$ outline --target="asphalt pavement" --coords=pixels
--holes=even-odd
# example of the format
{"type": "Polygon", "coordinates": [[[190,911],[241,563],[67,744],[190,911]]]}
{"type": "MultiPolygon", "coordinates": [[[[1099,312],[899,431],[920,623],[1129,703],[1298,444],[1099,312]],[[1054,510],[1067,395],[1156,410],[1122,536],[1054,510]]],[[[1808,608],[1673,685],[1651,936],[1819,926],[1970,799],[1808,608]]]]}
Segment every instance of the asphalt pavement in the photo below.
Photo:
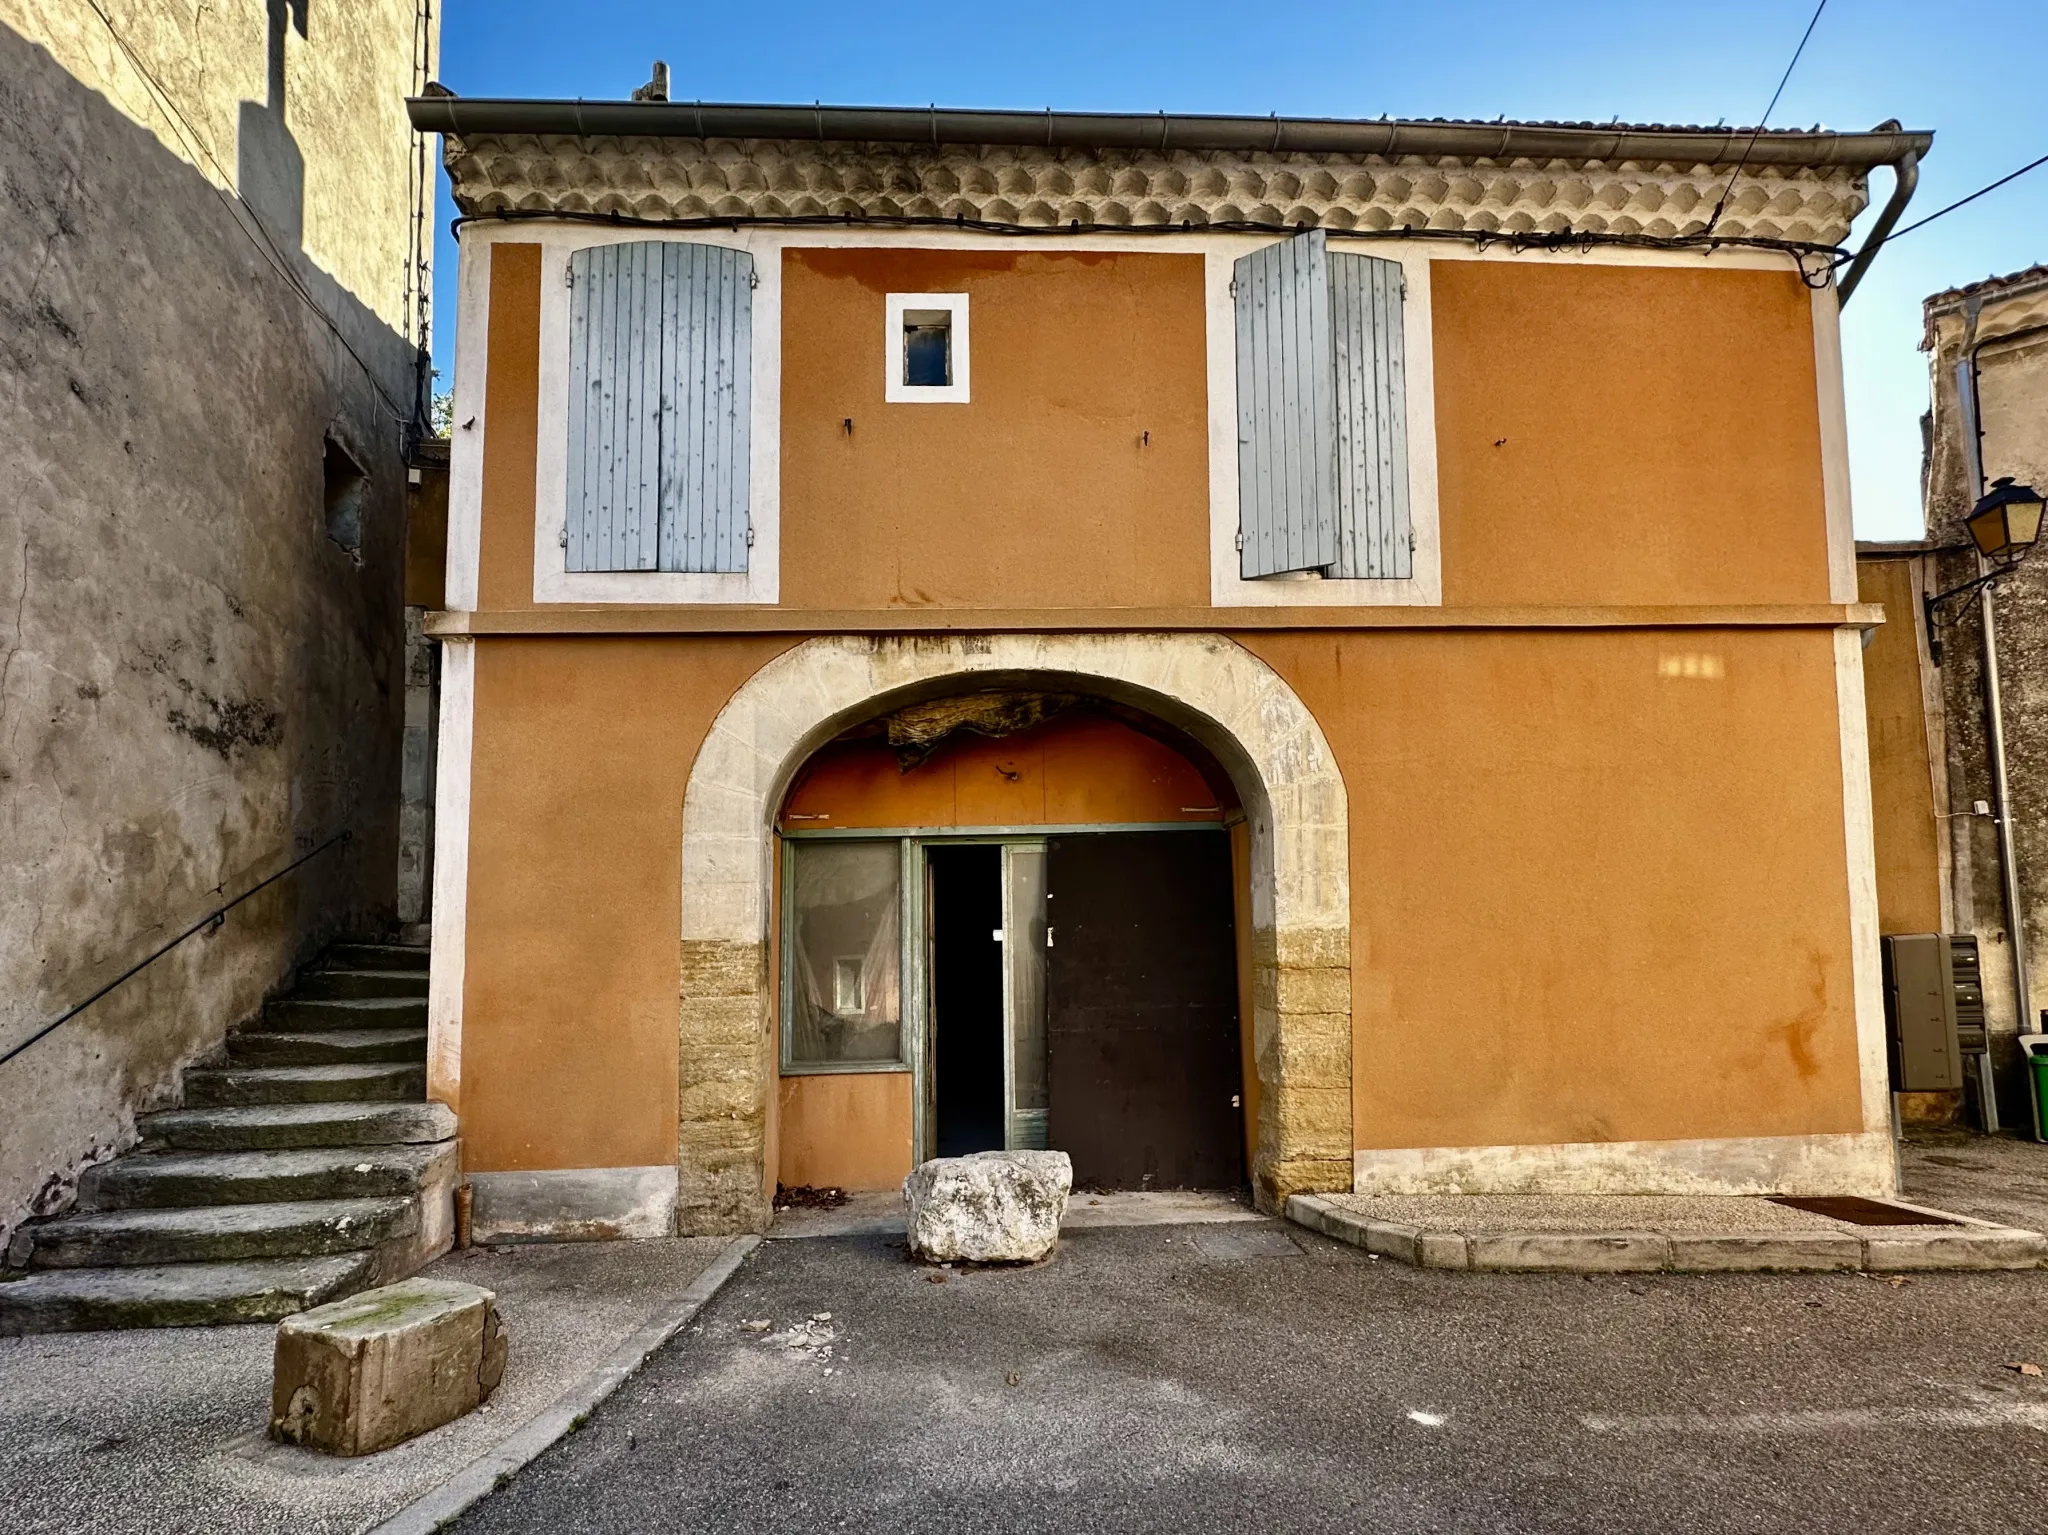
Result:
{"type": "Polygon", "coordinates": [[[1042,1266],[933,1272],[911,1262],[898,1239],[876,1234],[765,1243],[689,1328],[574,1432],[470,1513],[456,1528],[483,1531],[1176,1531],[1431,1531],[1943,1532],[2048,1530],[2048,1379],[2011,1366],[2048,1362],[2048,1274],[1547,1276],[1418,1271],[1271,1221],[1073,1230],[1042,1266]]]}

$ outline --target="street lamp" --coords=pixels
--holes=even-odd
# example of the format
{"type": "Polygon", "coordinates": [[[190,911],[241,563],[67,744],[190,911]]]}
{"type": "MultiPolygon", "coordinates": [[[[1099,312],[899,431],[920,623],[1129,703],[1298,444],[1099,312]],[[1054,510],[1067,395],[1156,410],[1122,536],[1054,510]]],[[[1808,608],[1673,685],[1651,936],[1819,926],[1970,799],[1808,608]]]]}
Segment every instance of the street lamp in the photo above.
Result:
{"type": "Polygon", "coordinates": [[[1966,522],[1979,558],[1995,567],[1953,588],[1924,598],[1931,658],[1937,666],[1942,662],[1938,607],[1943,603],[1986,586],[2010,573],[2038,541],[2044,516],[2044,496],[2029,485],[2017,484],[2010,475],[1995,479],[1991,489],[1976,503],[1966,522]]]}
{"type": "Polygon", "coordinates": [[[2016,561],[2037,542],[2043,519],[2044,497],[2030,486],[2017,484],[2010,475],[1996,479],[1990,491],[1979,500],[1968,519],[1969,532],[1986,561],[2016,561]]]}

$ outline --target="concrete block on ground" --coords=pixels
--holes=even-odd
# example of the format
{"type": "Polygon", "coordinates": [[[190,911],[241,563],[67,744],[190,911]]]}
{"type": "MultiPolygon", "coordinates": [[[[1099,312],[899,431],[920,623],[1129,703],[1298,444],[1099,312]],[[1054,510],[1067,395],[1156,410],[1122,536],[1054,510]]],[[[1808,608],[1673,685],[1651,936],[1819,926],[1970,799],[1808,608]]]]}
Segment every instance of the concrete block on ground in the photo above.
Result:
{"type": "Polygon", "coordinates": [[[1628,1272],[1662,1270],[1670,1261],[1670,1239],[1662,1233],[1647,1231],[1615,1231],[1611,1232],[1564,1232],[1475,1235],[1468,1238],[1471,1268],[1504,1271],[1628,1272]]]}
{"type": "Polygon", "coordinates": [[[286,1318],[277,1329],[270,1431],[273,1438],[336,1455],[357,1456],[390,1447],[465,1415],[487,1399],[503,1376],[507,1349],[491,1290],[454,1282],[417,1278],[365,1292],[286,1318]]]}
{"type": "Polygon", "coordinates": [[[1864,1236],[1865,1266],[1872,1270],[1890,1271],[2030,1269],[2048,1262],[2048,1239],[2035,1232],[1975,1224],[1948,1228],[1889,1228],[1864,1236]]]}
{"type": "Polygon", "coordinates": [[[1068,1154],[1054,1151],[1002,1151],[928,1160],[910,1172],[903,1185],[910,1248],[918,1257],[935,1262],[1036,1262],[1050,1253],[1057,1239],[1073,1180],[1068,1154]]]}
{"type": "Polygon", "coordinates": [[[1864,1262],[1862,1240],[1850,1233],[1809,1233],[1759,1232],[1706,1235],[1673,1234],[1670,1239],[1672,1269],[1691,1272],[1828,1271],[1859,1270],[1864,1262]]]}

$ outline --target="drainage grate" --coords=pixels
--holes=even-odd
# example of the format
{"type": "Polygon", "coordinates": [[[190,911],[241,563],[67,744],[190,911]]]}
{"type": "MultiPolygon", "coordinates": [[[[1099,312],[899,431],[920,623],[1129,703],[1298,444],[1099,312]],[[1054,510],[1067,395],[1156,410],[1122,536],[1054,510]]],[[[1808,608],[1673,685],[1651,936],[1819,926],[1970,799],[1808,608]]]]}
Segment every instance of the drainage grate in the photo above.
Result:
{"type": "Polygon", "coordinates": [[[1824,1197],[1779,1197],[1770,1201],[1780,1205],[1852,1224],[1867,1226],[1956,1226],[1960,1222],[1894,1204],[1859,1196],[1828,1196],[1824,1197]]]}

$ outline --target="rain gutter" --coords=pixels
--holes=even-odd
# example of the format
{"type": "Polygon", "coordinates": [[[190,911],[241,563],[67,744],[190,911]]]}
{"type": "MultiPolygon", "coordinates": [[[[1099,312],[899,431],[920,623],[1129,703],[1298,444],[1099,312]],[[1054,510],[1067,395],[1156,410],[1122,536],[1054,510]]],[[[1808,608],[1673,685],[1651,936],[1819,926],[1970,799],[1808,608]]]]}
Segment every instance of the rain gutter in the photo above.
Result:
{"type": "Polygon", "coordinates": [[[1711,166],[1731,163],[1866,170],[1880,165],[1909,166],[1933,143],[1931,133],[1902,131],[1894,121],[1869,132],[1768,132],[1749,130],[1192,115],[992,111],[955,109],[473,98],[433,94],[407,99],[408,114],[414,129],[459,137],[487,134],[592,137],[688,137],[949,145],[1009,145],[1067,149],[1230,151],[1658,163],[1711,166]]]}

